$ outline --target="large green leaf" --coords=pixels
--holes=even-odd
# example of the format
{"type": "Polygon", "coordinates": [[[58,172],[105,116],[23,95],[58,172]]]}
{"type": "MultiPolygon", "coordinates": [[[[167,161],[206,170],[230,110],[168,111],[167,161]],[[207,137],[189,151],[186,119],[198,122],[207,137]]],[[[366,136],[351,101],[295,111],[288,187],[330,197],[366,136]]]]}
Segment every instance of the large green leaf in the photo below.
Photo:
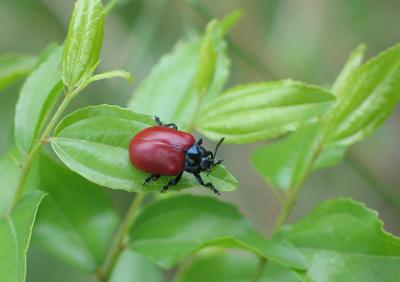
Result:
{"type": "MultiPolygon", "coordinates": [[[[16,162],[22,163],[25,161],[25,157],[19,150],[17,146],[13,146],[0,160],[0,214],[7,214],[11,208],[17,189],[21,175],[22,171],[21,167],[16,162]]],[[[24,189],[24,193],[28,193],[38,189],[38,164],[35,160],[32,164],[30,172],[25,183],[24,189]]]]}
{"type": "Polygon", "coordinates": [[[16,109],[15,128],[15,139],[17,144],[23,153],[28,153],[34,139],[38,138],[41,129],[48,114],[61,92],[62,87],[62,83],[58,83],[60,79],[59,65],[61,60],[62,48],[54,46],[44,54],[46,58],[33,72],[23,85],[20,94],[16,109]]]}
{"type": "MultiPolygon", "coordinates": [[[[255,273],[258,263],[258,257],[253,254],[246,252],[234,252],[226,253],[219,250],[210,250],[206,249],[198,254],[194,259],[190,261],[190,264],[186,264],[178,274],[178,278],[173,282],[249,282],[255,273]]],[[[302,282],[304,280],[296,276],[291,269],[289,269],[272,261],[268,261],[257,282],[302,282]]]]}
{"type": "Polygon", "coordinates": [[[28,250],[31,234],[31,232],[38,206],[43,197],[44,193],[39,191],[25,194],[7,214],[0,214],[0,232],[1,236],[0,245],[0,281],[15,282],[24,282],[26,275],[26,254],[28,250]]]}
{"type": "MultiPolygon", "coordinates": [[[[128,103],[128,107],[137,111],[149,113],[156,115],[168,122],[176,123],[180,129],[185,129],[193,116],[199,98],[197,94],[193,83],[196,73],[196,68],[199,58],[199,54],[201,47],[201,41],[197,40],[193,42],[179,42],[171,53],[164,55],[154,67],[149,75],[139,86],[128,103]]],[[[208,91],[205,101],[210,101],[221,89],[224,85],[229,75],[230,60],[227,54],[226,48],[221,48],[218,55],[214,77],[208,91]]]]}
{"type": "MultiPolygon", "coordinates": [[[[130,161],[128,149],[132,137],[138,132],[148,127],[157,125],[153,117],[133,112],[127,109],[123,109],[116,106],[101,105],[78,110],[65,118],[58,126],[55,131],[56,137],[52,143],[53,148],[62,161],[70,168],[91,181],[103,186],[146,194],[152,192],[160,192],[163,187],[172,177],[162,177],[157,181],[152,181],[144,186],[142,181],[150,175],[134,168],[130,161]]],[[[216,166],[209,177],[202,173],[204,181],[211,181],[220,192],[236,190],[237,182],[222,166],[216,166]]],[[[178,185],[171,186],[169,190],[179,190],[199,185],[192,175],[185,173],[178,185]]]]}
{"type": "Polygon", "coordinates": [[[400,275],[400,239],[382,230],[383,224],[377,217],[377,212],[367,209],[361,204],[348,199],[338,199],[325,202],[306,217],[293,225],[283,227],[276,237],[288,240],[296,246],[306,258],[310,266],[306,273],[298,273],[303,277],[317,281],[327,281],[332,282],[353,281],[374,282],[399,281],[400,275]]]}
{"type": "Polygon", "coordinates": [[[125,249],[121,254],[114,268],[111,276],[109,281],[112,282],[160,282],[164,281],[162,272],[159,267],[152,262],[148,259],[138,254],[133,252],[129,249],[125,249]]]}
{"type": "Polygon", "coordinates": [[[198,197],[185,194],[158,201],[147,206],[137,217],[132,226],[130,234],[130,249],[150,258],[164,268],[172,267],[190,253],[208,246],[219,246],[246,249],[286,266],[305,270],[307,264],[295,248],[283,240],[267,240],[259,231],[255,229],[251,222],[238,212],[237,208],[229,204],[220,201],[215,197],[198,197]]]}
{"type": "Polygon", "coordinates": [[[336,107],[332,111],[325,119],[324,128],[326,141],[335,144],[350,144],[359,141],[374,132],[391,114],[393,109],[400,97],[400,44],[385,51],[376,57],[367,62],[349,77],[347,77],[341,86],[341,90],[336,107]]]}
{"type": "Polygon", "coordinates": [[[310,86],[302,83],[289,80],[283,81],[267,82],[238,86],[228,90],[213,101],[201,110],[197,123],[197,129],[202,133],[214,140],[218,140],[223,137],[226,137],[226,142],[233,144],[241,144],[274,138],[289,131],[316,121],[327,113],[333,106],[333,101],[335,98],[332,94],[314,86],[310,86]]]}
{"type": "Polygon", "coordinates": [[[52,159],[46,154],[40,154],[40,177],[41,181],[40,188],[49,194],[42,203],[38,213],[33,235],[33,241],[42,248],[54,256],[88,272],[95,272],[103,263],[107,253],[111,237],[119,221],[118,215],[114,209],[109,198],[105,193],[102,188],[88,181],[52,159]]]}
{"type": "Polygon", "coordinates": [[[61,73],[64,84],[68,86],[69,89],[76,87],[84,76],[91,75],[92,69],[98,63],[100,55],[104,35],[105,17],[104,8],[101,0],[78,0],[75,5],[70,24],[64,50],[61,67],[61,73]]]}
{"type": "MultiPolygon", "coordinates": [[[[288,136],[273,143],[265,144],[254,151],[251,157],[251,161],[256,170],[271,184],[281,189],[286,191],[292,188],[299,179],[304,173],[307,168],[314,159],[318,149],[318,145],[321,131],[321,124],[318,122],[299,129],[288,136]]],[[[347,148],[343,146],[325,146],[313,165],[314,169],[332,166],[340,162],[343,158],[347,148]]]]}
{"type": "Polygon", "coordinates": [[[34,68],[37,59],[34,56],[15,54],[5,54],[0,57],[0,92],[21,78],[27,75],[34,68]]]}

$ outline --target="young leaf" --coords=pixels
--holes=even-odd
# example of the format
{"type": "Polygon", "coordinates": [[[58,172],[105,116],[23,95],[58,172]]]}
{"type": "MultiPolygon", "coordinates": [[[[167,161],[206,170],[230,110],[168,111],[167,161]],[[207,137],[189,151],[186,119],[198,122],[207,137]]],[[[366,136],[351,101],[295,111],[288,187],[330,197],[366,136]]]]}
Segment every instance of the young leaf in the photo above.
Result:
{"type": "Polygon", "coordinates": [[[258,231],[254,227],[249,220],[239,213],[236,207],[220,201],[215,197],[198,197],[185,194],[158,201],[147,206],[138,216],[132,226],[130,234],[130,249],[149,258],[162,267],[167,268],[172,267],[187,255],[195,251],[208,246],[219,246],[245,249],[266,257],[283,265],[299,269],[304,269],[308,266],[296,249],[285,241],[275,240],[268,240],[258,231]]]}
{"type": "MultiPolygon", "coordinates": [[[[253,254],[246,252],[229,252],[229,253],[213,250],[204,250],[203,252],[199,252],[193,260],[191,260],[189,265],[185,265],[182,271],[178,272],[178,277],[174,282],[232,282],[246,282],[250,281],[255,273],[259,258],[253,254]]],[[[305,280],[297,277],[293,271],[272,261],[268,261],[262,272],[258,281],[261,282],[301,282],[305,280]]]]}
{"type": "Polygon", "coordinates": [[[314,86],[310,86],[302,83],[289,80],[284,81],[270,82],[244,85],[235,87],[226,91],[201,110],[197,123],[197,129],[205,135],[214,140],[218,140],[223,137],[226,137],[226,143],[239,144],[254,142],[276,137],[287,132],[316,121],[327,113],[333,106],[333,101],[335,98],[332,94],[314,86]]]}
{"type": "Polygon", "coordinates": [[[378,282],[391,281],[397,281],[400,276],[400,239],[382,230],[383,224],[378,218],[375,211],[367,209],[361,204],[348,199],[338,199],[325,202],[306,217],[298,222],[290,226],[283,227],[276,237],[288,240],[298,247],[301,252],[306,258],[310,265],[306,273],[299,273],[300,276],[317,281],[328,281],[332,282],[353,281],[378,282]]]}
{"type": "Polygon", "coordinates": [[[99,80],[112,78],[116,77],[120,77],[126,79],[131,83],[133,83],[133,79],[131,75],[127,72],[122,70],[113,70],[115,71],[111,71],[95,75],[89,78],[87,82],[88,84],[94,81],[98,81],[99,80]]]}
{"type": "MultiPolygon", "coordinates": [[[[184,130],[192,118],[198,99],[193,83],[196,72],[196,67],[199,57],[201,42],[197,40],[193,42],[181,42],[177,44],[172,52],[161,57],[160,61],[155,65],[147,78],[141,83],[129,102],[128,107],[135,110],[148,113],[159,116],[165,121],[177,123],[179,130],[184,130]]],[[[229,75],[230,61],[226,49],[223,45],[217,59],[215,74],[204,102],[209,102],[212,98],[216,96],[224,85],[229,75]]]]}
{"type": "Polygon", "coordinates": [[[215,19],[210,22],[207,25],[204,37],[201,45],[199,57],[197,67],[196,74],[194,80],[194,86],[197,92],[200,97],[204,96],[211,84],[214,76],[218,54],[215,49],[216,49],[213,38],[213,34],[218,22],[216,19],[215,19]]]}
{"type": "Polygon", "coordinates": [[[107,253],[111,237],[119,221],[118,215],[113,207],[109,198],[105,193],[102,188],[86,180],[55,161],[49,155],[42,153],[40,157],[40,189],[47,192],[48,196],[44,199],[38,212],[33,234],[33,242],[54,256],[83,270],[94,273],[103,263],[107,253]]]}
{"type": "Polygon", "coordinates": [[[44,113],[50,111],[53,104],[48,101],[55,101],[60,93],[62,85],[57,82],[60,80],[59,66],[61,58],[62,49],[60,48],[52,48],[50,54],[46,54],[47,59],[42,62],[33,72],[23,85],[16,108],[15,127],[15,140],[21,151],[26,154],[32,145],[32,139],[37,138],[43,124],[45,117],[44,113]]]}
{"type": "Polygon", "coordinates": [[[226,42],[221,37],[214,41],[218,45],[217,50],[218,54],[216,63],[214,76],[211,84],[204,98],[203,106],[209,103],[212,103],[213,99],[217,96],[225,85],[229,77],[230,73],[231,62],[228,54],[228,50],[226,42]]]}
{"type": "Polygon", "coordinates": [[[1,92],[21,78],[27,75],[34,67],[36,63],[37,59],[33,56],[14,54],[8,54],[0,56],[0,92],[1,92]]]}
{"type": "Polygon", "coordinates": [[[350,54],[350,57],[335,81],[332,87],[331,92],[337,96],[343,95],[343,91],[346,84],[352,77],[352,75],[358,71],[362,63],[364,57],[366,46],[363,44],[359,46],[350,54]]]}
{"type": "Polygon", "coordinates": [[[128,249],[125,249],[121,254],[110,278],[109,282],[130,282],[134,281],[141,282],[160,282],[164,281],[163,274],[159,268],[152,262],[148,259],[140,255],[135,253],[128,249]]]}
{"type": "Polygon", "coordinates": [[[224,17],[220,22],[220,34],[223,36],[229,33],[229,32],[234,25],[241,19],[242,15],[243,14],[241,10],[237,10],[224,17]]]}
{"type": "Polygon", "coordinates": [[[338,97],[337,104],[330,114],[325,118],[324,128],[325,140],[331,144],[351,144],[361,140],[375,131],[391,114],[393,109],[400,97],[400,45],[396,45],[367,62],[345,81],[342,92],[338,97]]]}
{"type": "MultiPolygon", "coordinates": [[[[162,177],[157,181],[153,181],[143,186],[143,181],[150,175],[133,167],[129,158],[128,148],[131,140],[136,133],[148,127],[157,125],[152,116],[137,113],[114,106],[103,105],[79,110],[66,117],[58,126],[55,131],[55,138],[52,144],[53,148],[62,161],[71,169],[93,182],[103,186],[146,194],[152,192],[160,192],[163,187],[172,177],[162,177]]],[[[204,173],[204,181],[211,181],[219,191],[231,191],[236,189],[237,181],[221,166],[216,166],[208,178],[204,173]]],[[[196,186],[199,184],[192,175],[185,173],[178,185],[171,186],[169,190],[179,190],[196,186]]]]}
{"type": "Polygon", "coordinates": [[[1,236],[0,245],[0,281],[15,282],[24,282],[26,275],[26,254],[28,250],[31,234],[31,232],[38,206],[45,193],[38,191],[26,194],[25,194],[7,214],[0,214],[0,232],[1,236]]]}
{"type": "Polygon", "coordinates": [[[70,89],[72,89],[80,84],[81,80],[87,75],[94,65],[96,65],[99,59],[104,35],[105,17],[104,8],[101,0],[80,0],[76,2],[69,27],[68,33],[66,41],[61,66],[61,73],[64,84],[70,89]]]}
{"type": "MultiPolygon", "coordinates": [[[[251,162],[259,174],[265,178],[267,182],[285,191],[291,189],[299,179],[316,154],[321,131],[321,124],[318,122],[305,127],[301,128],[280,140],[263,145],[254,151],[251,157],[251,162]]],[[[326,146],[316,159],[312,169],[317,169],[335,165],[343,159],[347,147],[341,146],[326,146]]]]}

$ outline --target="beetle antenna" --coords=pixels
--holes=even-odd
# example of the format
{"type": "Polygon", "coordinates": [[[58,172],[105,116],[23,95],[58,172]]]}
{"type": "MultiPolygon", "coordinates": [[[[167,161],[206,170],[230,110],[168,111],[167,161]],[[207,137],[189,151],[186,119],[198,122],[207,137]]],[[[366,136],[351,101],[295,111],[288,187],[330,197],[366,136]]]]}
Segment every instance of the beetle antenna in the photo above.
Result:
{"type": "Polygon", "coordinates": [[[224,141],[225,137],[223,137],[219,142],[216,147],[214,155],[213,160],[214,161],[216,157],[217,151],[222,142],[224,141]]]}

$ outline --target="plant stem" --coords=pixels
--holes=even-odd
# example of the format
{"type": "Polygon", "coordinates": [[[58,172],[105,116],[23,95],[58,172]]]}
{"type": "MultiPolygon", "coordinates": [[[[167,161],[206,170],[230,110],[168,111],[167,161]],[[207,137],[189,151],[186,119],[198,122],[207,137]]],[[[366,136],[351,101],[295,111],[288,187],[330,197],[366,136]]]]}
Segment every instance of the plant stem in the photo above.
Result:
{"type": "Polygon", "coordinates": [[[73,96],[74,95],[67,95],[59,107],[57,111],[43,133],[40,139],[41,142],[38,142],[33,148],[26,158],[26,162],[22,168],[22,172],[16,193],[14,199],[13,203],[11,207],[15,205],[22,196],[23,191],[27,178],[29,172],[33,161],[36,156],[46,143],[46,142],[42,141],[47,138],[64,110],[69,103],[73,96]]]}
{"type": "Polygon", "coordinates": [[[387,203],[393,207],[399,217],[400,215],[400,199],[398,194],[394,192],[391,188],[382,183],[365,165],[356,158],[353,154],[349,153],[346,157],[346,161],[359,176],[370,185],[379,196],[387,203]]]}
{"type": "MultiPolygon", "coordinates": [[[[278,217],[276,221],[272,233],[272,237],[286,221],[292,209],[301,190],[308,176],[312,170],[313,165],[316,159],[323,150],[323,141],[322,137],[317,144],[316,149],[299,179],[292,189],[287,193],[286,198],[281,209],[278,217]]],[[[252,278],[251,282],[257,282],[268,260],[264,257],[260,257],[260,260],[258,266],[254,275],[252,278]]]]}
{"type": "Polygon", "coordinates": [[[266,264],[268,260],[264,257],[260,257],[259,262],[257,266],[256,270],[250,282],[257,282],[259,279],[266,264]]]}
{"type": "Polygon", "coordinates": [[[76,88],[70,93],[67,94],[54,115],[46,128],[43,133],[40,139],[41,142],[38,142],[27,156],[24,166],[22,167],[22,171],[20,179],[14,199],[10,209],[18,202],[22,195],[23,191],[27,178],[29,172],[33,161],[36,156],[47,142],[43,141],[49,137],[50,132],[52,131],[65,109],[69,103],[86,85],[82,84],[76,88]]]}
{"type": "Polygon", "coordinates": [[[191,119],[186,129],[187,132],[191,132],[195,129],[195,125],[194,124],[197,117],[198,112],[200,108],[201,102],[202,102],[200,97],[199,100],[194,111],[191,119]]]}
{"type": "Polygon", "coordinates": [[[313,165],[316,159],[322,151],[323,147],[322,138],[318,143],[312,157],[309,161],[305,169],[301,175],[299,179],[292,189],[287,193],[287,197],[282,207],[272,232],[273,236],[286,221],[289,215],[304,184],[308,176],[312,170],[313,165]]]}
{"type": "Polygon", "coordinates": [[[128,233],[136,216],[138,210],[142,202],[146,196],[142,194],[137,194],[130,207],[124,219],[113,237],[114,239],[111,244],[109,250],[107,257],[104,264],[100,270],[99,268],[98,275],[99,281],[103,282],[107,282],[110,276],[120,254],[127,246],[125,241],[128,233]]]}

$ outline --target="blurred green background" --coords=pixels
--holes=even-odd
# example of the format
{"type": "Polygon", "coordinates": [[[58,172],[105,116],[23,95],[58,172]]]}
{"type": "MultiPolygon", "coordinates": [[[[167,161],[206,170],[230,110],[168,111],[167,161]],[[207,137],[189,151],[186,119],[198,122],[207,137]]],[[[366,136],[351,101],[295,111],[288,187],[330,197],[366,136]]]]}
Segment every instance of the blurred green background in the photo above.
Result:
{"type": "MultiPolygon", "coordinates": [[[[368,45],[366,60],[400,41],[400,1],[392,0],[379,1],[365,0],[342,1],[338,0],[269,0],[201,0],[201,7],[214,16],[220,18],[237,9],[243,10],[243,17],[230,33],[230,39],[268,69],[268,74],[261,74],[234,52],[230,53],[232,60],[232,74],[227,87],[250,82],[290,78],[329,88],[351,52],[361,43],[368,45]]],[[[105,80],[91,84],[67,109],[67,114],[80,107],[105,103],[125,106],[133,92],[162,54],[169,51],[178,40],[202,31],[205,24],[203,17],[193,7],[183,0],[120,0],[107,19],[99,72],[120,69],[129,71],[136,81],[132,84],[120,79],[105,80]]],[[[315,172],[308,180],[289,219],[290,223],[301,218],[327,198],[351,197],[378,211],[387,231],[400,236],[400,212],[387,203],[374,189],[382,185],[400,198],[400,107],[397,106],[392,116],[375,134],[350,148],[349,153],[351,157],[336,167],[315,172]],[[378,182],[372,185],[364,175],[377,177],[378,182]],[[366,169],[363,177],[356,169],[366,169]]],[[[75,0],[1,0],[0,5],[0,53],[23,53],[37,55],[51,42],[62,43],[65,38],[75,0]]],[[[268,235],[281,206],[260,176],[252,169],[249,159],[251,153],[260,143],[243,146],[226,145],[221,147],[219,154],[224,160],[224,164],[239,181],[239,190],[221,195],[221,200],[236,204],[244,214],[250,218],[258,228],[268,235]]],[[[90,281],[90,277],[51,257],[32,244],[28,257],[28,282],[65,281],[90,281]]],[[[15,106],[22,81],[0,94],[0,155],[4,154],[13,141],[13,119],[15,106]]],[[[123,212],[132,196],[124,192],[111,191],[118,210],[123,212]]],[[[211,195],[209,190],[195,188],[186,192],[211,195]]],[[[215,146],[206,140],[205,144],[208,148],[215,146]]]]}

